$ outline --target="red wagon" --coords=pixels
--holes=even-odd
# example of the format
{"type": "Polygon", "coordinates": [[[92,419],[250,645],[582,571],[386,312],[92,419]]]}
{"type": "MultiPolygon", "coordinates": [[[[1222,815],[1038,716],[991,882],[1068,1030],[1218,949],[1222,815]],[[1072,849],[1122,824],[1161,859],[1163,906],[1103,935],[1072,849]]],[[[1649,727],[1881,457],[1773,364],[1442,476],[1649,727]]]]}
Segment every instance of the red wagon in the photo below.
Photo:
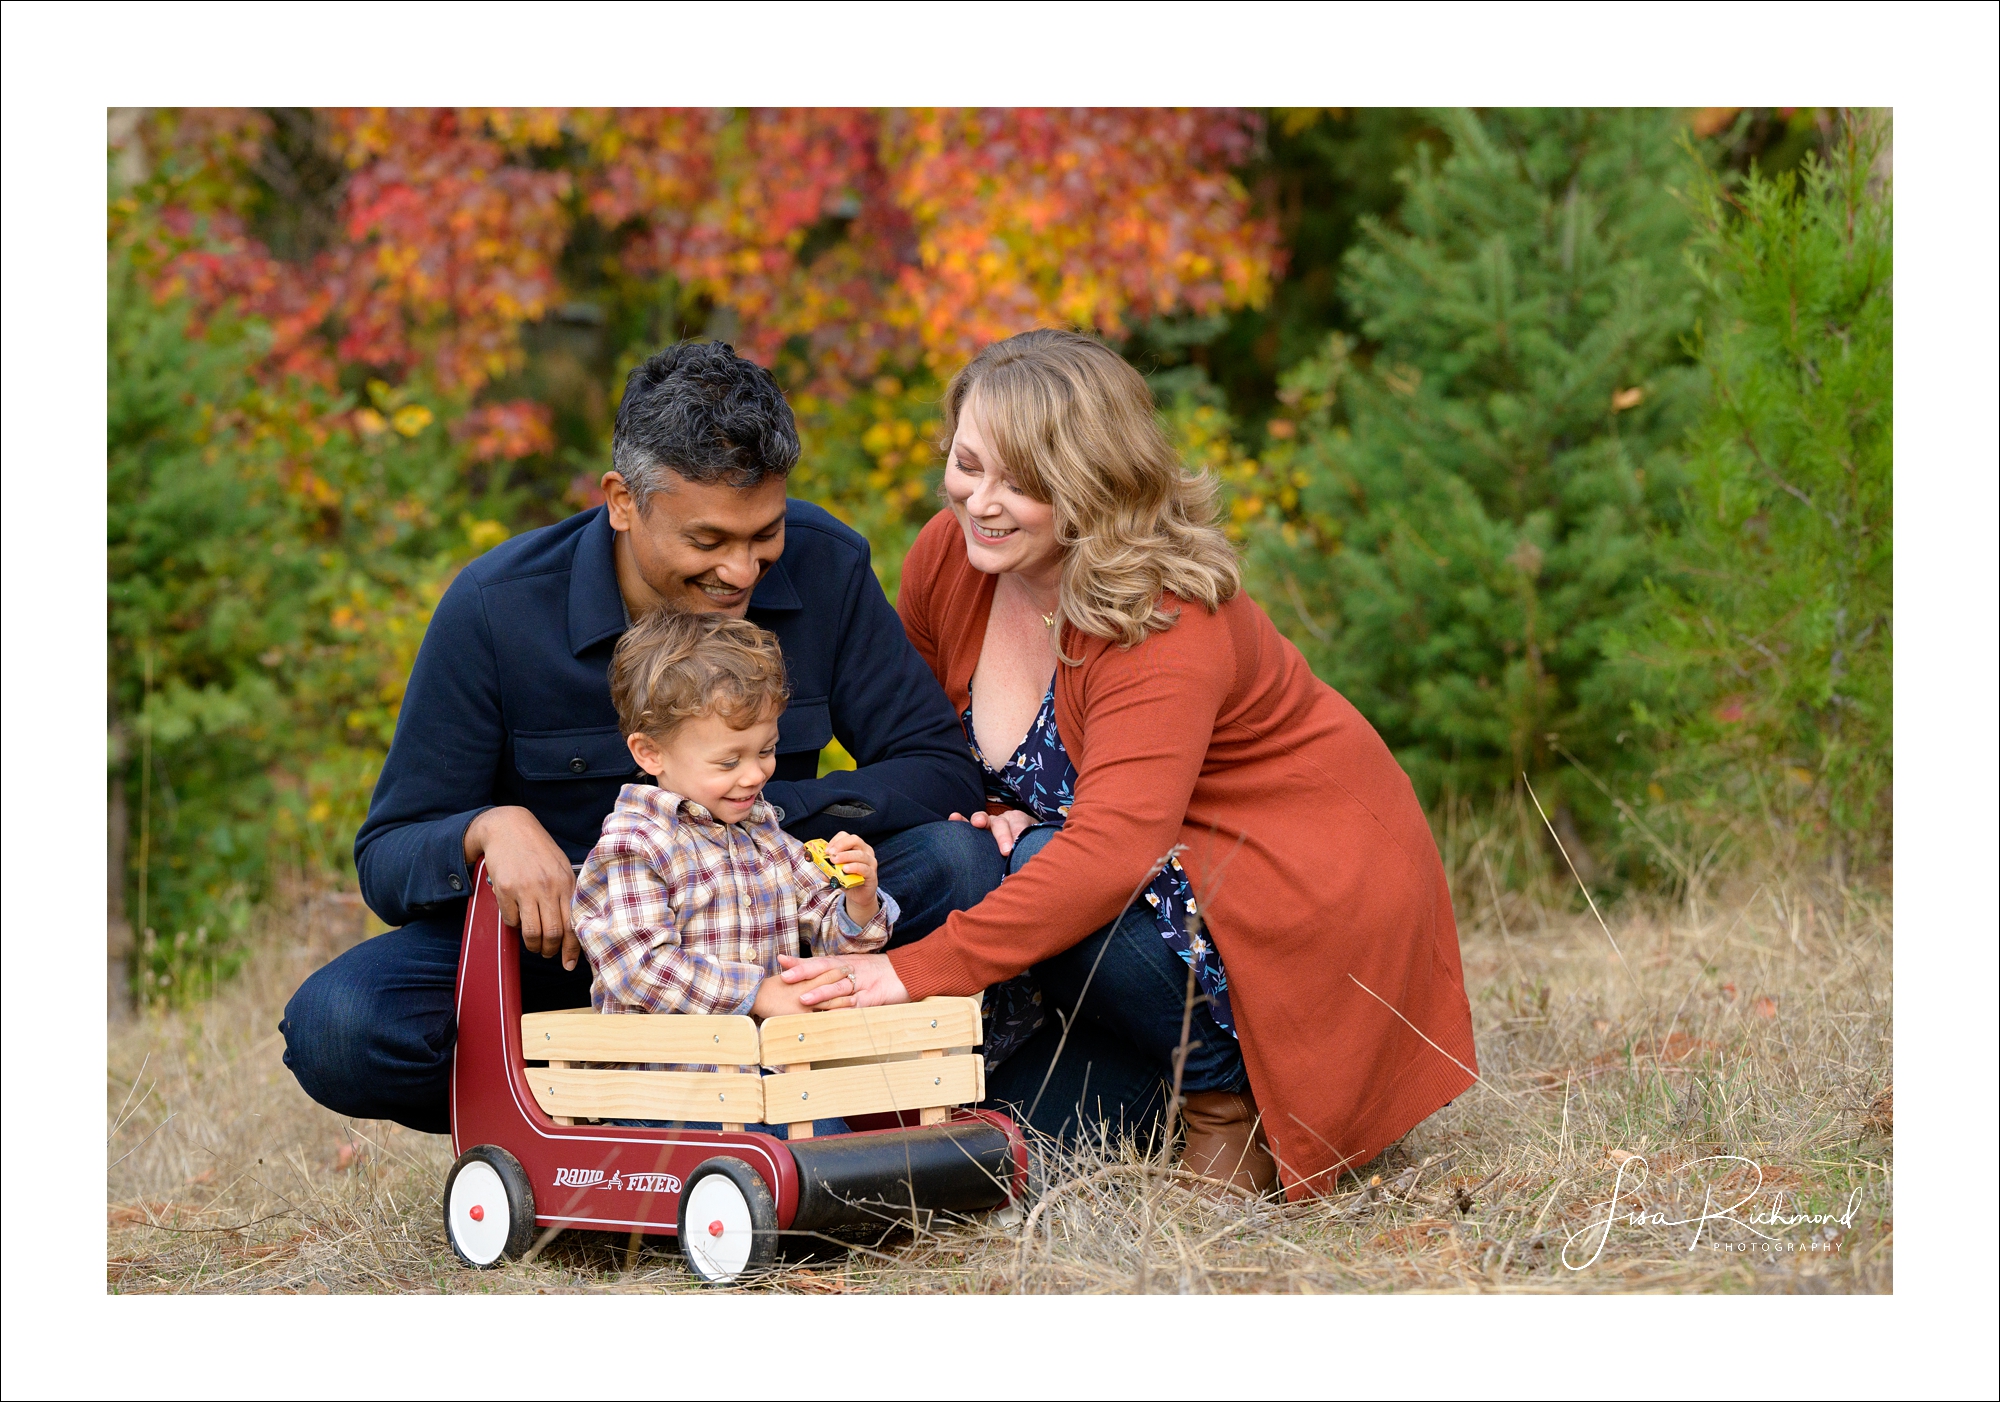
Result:
{"type": "Polygon", "coordinates": [[[710,1283],[732,1282],[771,1263],[780,1237],[909,1219],[914,1212],[978,1212],[1019,1196],[1027,1180],[1026,1143],[1008,1116],[969,1107],[985,1095],[977,1000],[951,999],[768,1019],[682,1015],[604,1017],[583,1009],[522,1015],[518,932],[504,925],[481,866],[464,929],[457,998],[457,1042],[451,1081],[453,1164],[442,1195],[447,1237],[461,1261],[482,1269],[525,1254],[541,1229],[556,1227],[677,1236],[690,1268],[710,1283]],[[620,1127],[620,1119],[721,1123],[721,1130],[620,1127]],[[843,1117],[853,1132],[813,1138],[813,1119],[843,1117]],[[742,1129],[756,1123],[788,1126],[788,1138],[742,1129]],[[702,1070],[633,1069],[659,1063],[713,1067],[702,1070]]]}

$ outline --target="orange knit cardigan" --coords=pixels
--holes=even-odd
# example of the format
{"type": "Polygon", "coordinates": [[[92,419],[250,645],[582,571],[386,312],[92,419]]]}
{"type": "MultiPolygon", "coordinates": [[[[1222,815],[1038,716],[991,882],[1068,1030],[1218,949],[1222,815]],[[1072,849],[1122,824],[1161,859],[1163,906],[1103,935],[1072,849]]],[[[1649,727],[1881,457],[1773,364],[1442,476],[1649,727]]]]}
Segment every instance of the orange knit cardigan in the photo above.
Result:
{"type": "MultiPolygon", "coordinates": [[[[1115,917],[1153,864],[1178,843],[1209,933],[1225,966],[1247,1071],[1289,1198],[1330,1190],[1339,1169],[1360,1166],[1473,1083],[1476,1060],[1453,911],[1437,846],[1408,779],[1370,724],[1318,677],[1255,602],[1242,593],[1215,612],[1180,602],[1178,623],[1128,649],[1064,626],[1061,650],[1082,665],[1057,664],[1056,723],[1078,775],[1066,826],[1030,864],[971,910],[954,913],[936,933],[888,954],[910,996],[971,995],[1067,948],[1115,917]]],[[[987,626],[995,580],[969,566],[960,527],[947,509],[926,525],[904,563],[898,609],[911,639],[962,712],[987,626]]]]}

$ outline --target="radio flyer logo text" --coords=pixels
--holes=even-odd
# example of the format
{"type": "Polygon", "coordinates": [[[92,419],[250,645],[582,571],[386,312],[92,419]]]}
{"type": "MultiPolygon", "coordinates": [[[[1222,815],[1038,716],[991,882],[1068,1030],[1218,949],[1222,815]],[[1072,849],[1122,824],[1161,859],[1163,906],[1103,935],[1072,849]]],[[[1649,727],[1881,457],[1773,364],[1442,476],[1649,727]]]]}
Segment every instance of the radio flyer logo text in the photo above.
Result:
{"type": "Polygon", "coordinates": [[[602,1169],[558,1168],[555,1181],[556,1187],[591,1188],[604,1190],[678,1194],[683,1186],[677,1176],[665,1173],[639,1173],[625,1174],[615,1171],[608,1174],[602,1169]]]}

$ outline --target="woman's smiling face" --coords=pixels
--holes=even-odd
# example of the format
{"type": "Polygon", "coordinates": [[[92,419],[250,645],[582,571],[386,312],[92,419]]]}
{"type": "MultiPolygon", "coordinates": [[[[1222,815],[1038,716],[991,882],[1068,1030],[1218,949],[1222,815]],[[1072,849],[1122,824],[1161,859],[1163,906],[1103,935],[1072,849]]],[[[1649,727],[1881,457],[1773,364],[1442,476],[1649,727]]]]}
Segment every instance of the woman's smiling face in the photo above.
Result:
{"type": "Polygon", "coordinates": [[[976,393],[969,397],[958,420],[944,475],[944,492],[965,536],[969,562],[984,573],[1046,574],[1059,558],[1052,505],[1031,499],[1015,485],[982,434],[976,393]]]}

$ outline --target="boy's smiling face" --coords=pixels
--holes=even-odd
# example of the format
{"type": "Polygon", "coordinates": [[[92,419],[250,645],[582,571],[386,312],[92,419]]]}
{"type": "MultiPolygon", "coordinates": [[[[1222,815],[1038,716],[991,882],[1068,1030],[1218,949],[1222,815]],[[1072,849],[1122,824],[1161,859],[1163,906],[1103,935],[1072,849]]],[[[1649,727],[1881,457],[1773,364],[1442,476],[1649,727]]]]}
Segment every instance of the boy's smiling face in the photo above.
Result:
{"type": "Polygon", "coordinates": [[[699,803],[723,823],[743,822],[775,770],[775,749],[779,733],[776,713],[745,728],[735,728],[722,714],[712,711],[684,722],[663,744],[639,732],[628,736],[628,747],[639,766],[656,777],[660,786],[699,803]]]}

